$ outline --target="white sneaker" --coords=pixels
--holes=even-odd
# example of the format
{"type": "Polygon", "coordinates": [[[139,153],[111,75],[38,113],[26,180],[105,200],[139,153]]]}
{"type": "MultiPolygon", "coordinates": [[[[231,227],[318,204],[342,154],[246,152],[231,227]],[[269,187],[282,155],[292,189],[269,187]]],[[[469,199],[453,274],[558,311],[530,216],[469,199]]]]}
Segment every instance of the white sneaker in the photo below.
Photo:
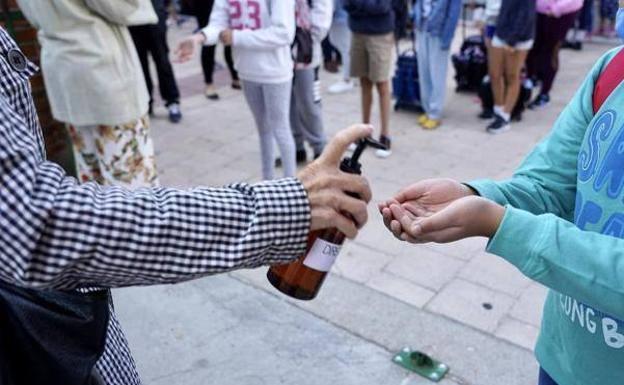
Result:
{"type": "Polygon", "coordinates": [[[342,80],[336,83],[331,85],[328,89],[328,92],[332,94],[336,94],[348,92],[354,89],[354,82],[350,79],[348,80],[342,80]]]}
{"type": "Polygon", "coordinates": [[[379,158],[380,158],[384,159],[389,157],[392,153],[392,151],[390,150],[383,150],[379,149],[375,151],[375,155],[379,158]]]}

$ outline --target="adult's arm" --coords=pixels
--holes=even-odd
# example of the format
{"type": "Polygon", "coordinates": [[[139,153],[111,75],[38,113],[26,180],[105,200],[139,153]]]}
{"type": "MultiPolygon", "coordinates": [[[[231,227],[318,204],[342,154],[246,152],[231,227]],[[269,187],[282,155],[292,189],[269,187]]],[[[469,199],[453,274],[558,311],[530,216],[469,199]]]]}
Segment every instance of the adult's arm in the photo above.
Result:
{"type": "Polygon", "coordinates": [[[449,49],[453,39],[456,30],[460,15],[462,6],[462,0],[449,0],[447,4],[447,8],[445,13],[447,17],[446,16],[443,22],[442,35],[442,49],[449,49]]]}
{"type": "Polygon", "coordinates": [[[232,45],[236,47],[265,50],[270,50],[285,46],[290,46],[294,39],[295,33],[295,5],[294,0],[270,0],[271,13],[270,17],[271,25],[265,28],[264,26],[260,29],[253,30],[249,29],[237,30],[233,30],[232,45]]]}
{"type": "Polygon", "coordinates": [[[132,191],[117,187],[104,187],[91,183],[79,184],[54,164],[41,161],[34,134],[4,97],[0,97],[0,279],[19,286],[36,287],[71,288],[85,286],[112,287],[176,282],[239,268],[286,262],[304,252],[311,216],[308,198],[302,185],[297,179],[287,179],[250,185],[238,184],[225,188],[200,188],[185,190],[165,188],[143,189],[132,191]]]}
{"type": "MultiPolygon", "coordinates": [[[[152,6],[151,0],[84,0],[85,5],[92,11],[108,21],[112,23],[128,26],[134,25],[153,24],[158,23],[158,18],[152,6]]],[[[67,0],[52,0],[55,1],[67,2],[67,0]]],[[[39,0],[30,0],[34,2],[39,0]]]]}

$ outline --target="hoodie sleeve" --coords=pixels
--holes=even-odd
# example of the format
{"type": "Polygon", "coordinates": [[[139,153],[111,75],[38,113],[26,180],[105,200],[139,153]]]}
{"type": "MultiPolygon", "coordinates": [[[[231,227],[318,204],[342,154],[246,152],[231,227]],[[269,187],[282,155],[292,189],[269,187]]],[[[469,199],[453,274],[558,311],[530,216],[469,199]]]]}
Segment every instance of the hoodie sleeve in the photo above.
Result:
{"type": "MultiPolygon", "coordinates": [[[[593,69],[571,102],[558,119],[551,134],[528,157],[511,180],[500,183],[488,181],[470,183],[481,195],[506,206],[506,212],[497,232],[488,245],[487,251],[500,256],[513,264],[527,276],[557,291],[571,296],[592,305],[609,314],[624,319],[624,309],[621,305],[624,301],[624,240],[615,236],[617,231],[609,231],[605,234],[582,230],[572,223],[576,199],[577,165],[582,141],[593,115],[591,99],[595,82],[605,63],[615,54],[616,50],[604,56],[593,69]]],[[[613,227],[624,225],[623,215],[613,227]]]]}
{"type": "Polygon", "coordinates": [[[225,29],[229,28],[229,9],[227,0],[216,0],[213,6],[208,25],[202,29],[202,32],[206,38],[204,45],[216,45],[219,41],[219,34],[225,29]]]}
{"type": "Polygon", "coordinates": [[[311,16],[312,33],[316,41],[322,41],[327,35],[332,23],[333,12],[334,5],[332,0],[316,0],[312,1],[311,16]]]}
{"type": "Polygon", "coordinates": [[[269,27],[256,30],[235,30],[233,33],[233,46],[245,48],[266,50],[280,47],[291,44],[294,38],[295,32],[295,4],[294,0],[269,0],[271,13],[270,17],[271,23],[269,27]]]}

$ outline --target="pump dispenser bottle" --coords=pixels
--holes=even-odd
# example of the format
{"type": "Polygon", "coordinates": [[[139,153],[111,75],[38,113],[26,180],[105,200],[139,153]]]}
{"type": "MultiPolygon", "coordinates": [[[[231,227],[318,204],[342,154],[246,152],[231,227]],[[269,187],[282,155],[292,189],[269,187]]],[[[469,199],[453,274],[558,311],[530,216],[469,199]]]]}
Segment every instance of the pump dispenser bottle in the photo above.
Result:
{"type": "MultiPolygon", "coordinates": [[[[267,271],[267,278],[272,285],[283,293],[300,300],[310,300],[316,297],[327,275],[338,255],[346,236],[335,228],[325,230],[314,231],[309,234],[306,252],[299,258],[289,264],[273,266],[267,271]]],[[[364,150],[369,146],[374,148],[385,149],[384,145],[370,138],[364,138],[359,141],[356,148],[351,157],[343,159],[340,166],[341,171],[354,174],[361,174],[361,166],[359,159],[364,150]]]]}

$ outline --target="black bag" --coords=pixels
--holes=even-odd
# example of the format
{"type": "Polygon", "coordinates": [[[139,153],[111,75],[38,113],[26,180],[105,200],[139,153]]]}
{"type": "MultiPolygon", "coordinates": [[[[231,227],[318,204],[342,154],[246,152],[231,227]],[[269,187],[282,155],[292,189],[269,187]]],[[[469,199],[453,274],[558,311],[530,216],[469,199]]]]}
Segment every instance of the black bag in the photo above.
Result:
{"type": "Polygon", "coordinates": [[[452,55],[452,61],[456,72],[455,79],[457,83],[456,92],[464,91],[473,92],[477,92],[481,85],[482,80],[488,71],[487,64],[487,52],[483,36],[479,35],[475,35],[465,39],[458,54],[452,55]]]}
{"type": "Polygon", "coordinates": [[[296,27],[296,31],[294,40],[292,45],[293,55],[293,59],[295,63],[302,64],[310,64],[313,59],[313,40],[311,31],[300,27],[296,27]]]}
{"type": "MultiPolygon", "coordinates": [[[[522,115],[531,99],[533,90],[533,83],[529,78],[524,78],[522,81],[519,95],[515,106],[510,115],[511,121],[522,121],[522,115]]],[[[494,101],[492,92],[490,79],[487,75],[483,80],[478,93],[482,105],[483,113],[493,113],[494,101]]]]}
{"type": "Polygon", "coordinates": [[[108,292],[102,291],[85,294],[81,293],[24,289],[0,282],[0,385],[90,385],[103,384],[102,379],[94,369],[95,364],[104,351],[109,315],[108,300],[108,292]]]}
{"type": "MultiPolygon", "coordinates": [[[[299,26],[296,26],[295,35],[294,40],[291,46],[293,54],[293,59],[296,64],[310,64],[313,59],[313,53],[314,45],[312,33],[310,29],[303,28],[299,26]]],[[[310,9],[312,8],[312,0],[307,0],[307,4],[310,9]]]]}

